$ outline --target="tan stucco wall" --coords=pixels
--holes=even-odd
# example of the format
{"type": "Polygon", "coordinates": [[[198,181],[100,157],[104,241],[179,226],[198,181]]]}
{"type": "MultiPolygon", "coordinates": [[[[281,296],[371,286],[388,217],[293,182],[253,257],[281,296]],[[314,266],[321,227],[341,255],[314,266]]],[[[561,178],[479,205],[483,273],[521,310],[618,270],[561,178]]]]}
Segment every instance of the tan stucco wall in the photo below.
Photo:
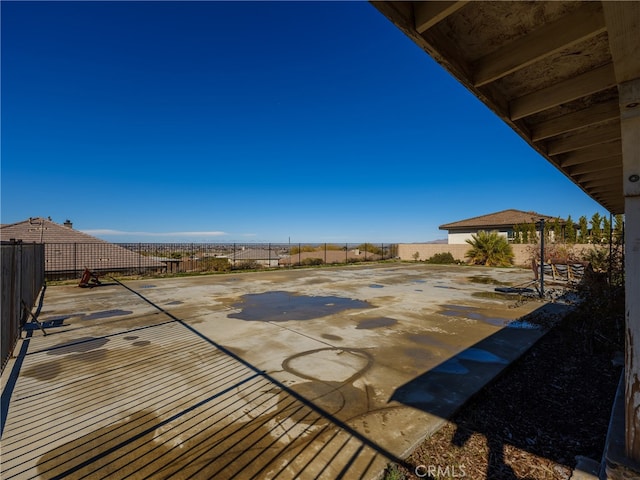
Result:
{"type": "MultiPolygon", "coordinates": [[[[456,260],[466,261],[465,256],[470,247],[468,244],[398,244],[398,255],[401,260],[414,261],[414,253],[419,252],[419,261],[423,261],[428,259],[437,253],[443,253],[450,252],[456,260]]],[[[529,267],[533,252],[539,249],[539,245],[529,244],[512,244],[514,255],[514,265],[529,267]]],[[[576,256],[581,256],[581,252],[591,250],[595,246],[579,244],[578,245],[566,246],[576,256]]],[[[551,245],[547,251],[551,252],[551,245]]]]}

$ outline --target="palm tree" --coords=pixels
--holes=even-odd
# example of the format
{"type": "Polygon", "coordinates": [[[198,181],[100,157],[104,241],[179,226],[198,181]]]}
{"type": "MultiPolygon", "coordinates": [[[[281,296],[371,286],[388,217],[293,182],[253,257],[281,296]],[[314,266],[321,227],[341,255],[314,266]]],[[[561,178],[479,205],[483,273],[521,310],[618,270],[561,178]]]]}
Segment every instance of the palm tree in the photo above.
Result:
{"type": "Polygon", "coordinates": [[[472,235],[471,239],[465,240],[472,248],[467,251],[465,257],[469,258],[470,262],[477,265],[494,266],[511,266],[514,255],[512,249],[506,238],[495,231],[491,232],[481,231],[476,235],[472,235]]]}

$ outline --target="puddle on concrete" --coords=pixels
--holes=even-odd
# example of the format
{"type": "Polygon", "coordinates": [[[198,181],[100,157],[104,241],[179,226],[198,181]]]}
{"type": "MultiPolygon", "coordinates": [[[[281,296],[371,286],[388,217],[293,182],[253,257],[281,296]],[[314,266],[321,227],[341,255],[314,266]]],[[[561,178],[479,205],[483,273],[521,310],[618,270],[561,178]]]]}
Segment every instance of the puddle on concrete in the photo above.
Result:
{"type": "Polygon", "coordinates": [[[132,311],[116,309],[110,310],[95,312],[90,314],[85,315],[80,319],[85,320],[91,320],[108,318],[118,316],[128,315],[133,313],[132,311]]]}
{"type": "Polygon", "coordinates": [[[179,305],[185,303],[181,301],[172,301],[165,304],[166,305],[179,305]]]}
{"type": "Polygon", "coordinates": [[[135,340],[140,337],[136,336],[127,336],[123,338],[125,339],[123,340],[128,340],[130,341],[135,340]]]}
{"type": "Polygon", "coordinates": [[[143,285],[139,288],[143,289],[156,288],[156,285],[146,284],[148,285],[143,285]]]}
{"type": "Polygon", "coordinates": [[[148,345],[152,342],[148,341],[144,340],[145,341],[137,341],[132,343],[133,346],[135,346],[139,347],[148,345]]]}
{"type": "Polygon", "coordinates": [[[425,280],[417,279],[419,280],[414,280],[413,283],[426,283],[426,280],[425,280]]]}
{"type": "Polygon", "coordinates": [[[359,322],[356,329],[371,329],[390,326],[396,324],[397,320],[392,318],[386,317],[375,318],[365,319],[359,322]]]}
{"type": "Polygon", "coordinates": [[[363,309],[372,307],[368,302],[348,298],[333,296],[315,296],[297,295],[282,291],[276,291],[257,294],[244,294],[241,301],[231,306],[242,310],[237,313],[228,314],[228,318],[236,318],[249,321],[274,321],[307,320],[323,317],[351,309],[363,309]]]}
{"type": "Polygon", "coordinates": [[[481,321],[491,325],[503,327],[511,321],[510,319],[495,317],[488,317],[476,311],[474,311],[472,307],[453,305],[442,305],[446,308],[438,313],[446,316],[471,319],[481,321]]]}
{"type": "Polygon", "coordinates": [[[371,284],[370,283],[369,288],[384,288],[384,286],[379,284],[371,284]]]}
{"type": "Polygon", "coordinates": [[[451,286],[445,285],[435,285],[433,286],[437,288],[450,289],[458,289],[456,288],[451,286]]]}
{"type": "Polygon", "coordinates": [[[419,292],[423,292],[423,290],[421,289],[416,289],[413,291],[419,292]]]}

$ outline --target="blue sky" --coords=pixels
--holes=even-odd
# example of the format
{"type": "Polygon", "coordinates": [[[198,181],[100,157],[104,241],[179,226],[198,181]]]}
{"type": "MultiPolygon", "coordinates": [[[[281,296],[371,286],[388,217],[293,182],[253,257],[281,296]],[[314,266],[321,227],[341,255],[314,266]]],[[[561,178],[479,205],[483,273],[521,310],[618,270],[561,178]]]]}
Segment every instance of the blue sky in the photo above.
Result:
{"type": "Polygon", "coordinates": [[[78,229],[112,241],[355,242],[418,242],[447,237],[440,224],[512,208],[572,218],[607,212],[549,164],[367,2],[2,2],[2,71],[1,222],[11,223],[35,216],[49,217],[60,223],[70,218],[78,229]]]}

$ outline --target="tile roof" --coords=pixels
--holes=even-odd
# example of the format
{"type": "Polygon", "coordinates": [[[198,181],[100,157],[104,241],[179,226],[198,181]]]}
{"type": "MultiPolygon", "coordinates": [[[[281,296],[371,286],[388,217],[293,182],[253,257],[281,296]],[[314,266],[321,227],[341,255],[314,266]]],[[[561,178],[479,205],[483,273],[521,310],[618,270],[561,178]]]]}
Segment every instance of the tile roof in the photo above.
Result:
{"type": "MultiPolygon", "coordinates": [[[[445,230],[451,230],[465,228],[488,228],[511,227],[518,224],[528,224],[538,222],[542,217],[547,221],[552,221],[556,218],[531,211],[527,212],[514,209],[509,209],[498,212],[475,217],[441,225],[438,229],[445,230]]],[[[563,225],[564,220],[560,219],[563,225]]]]}
{"type": "Polygon", "coordinates": [[[0,238],[4,241],[14,239],[29,243],[107,243],[105,241],[79,231],[44,218],[36,217],[12,224],[8,224],[0,226],[0,238]]]}
{"type": "Polygon", "coordinates": [[[86,268],[99,271],[120,270],[133,268],[152,269],[162,268],[166,265],[154,258],[146,257],[127,249],[89,235],[74,229],[43,218],[31,218],[25,221],[0,226],[0,240],[5,241],[13,239],[22,241],[26,243],[45,243],[45,272],[77,271],[86,268]]]}

